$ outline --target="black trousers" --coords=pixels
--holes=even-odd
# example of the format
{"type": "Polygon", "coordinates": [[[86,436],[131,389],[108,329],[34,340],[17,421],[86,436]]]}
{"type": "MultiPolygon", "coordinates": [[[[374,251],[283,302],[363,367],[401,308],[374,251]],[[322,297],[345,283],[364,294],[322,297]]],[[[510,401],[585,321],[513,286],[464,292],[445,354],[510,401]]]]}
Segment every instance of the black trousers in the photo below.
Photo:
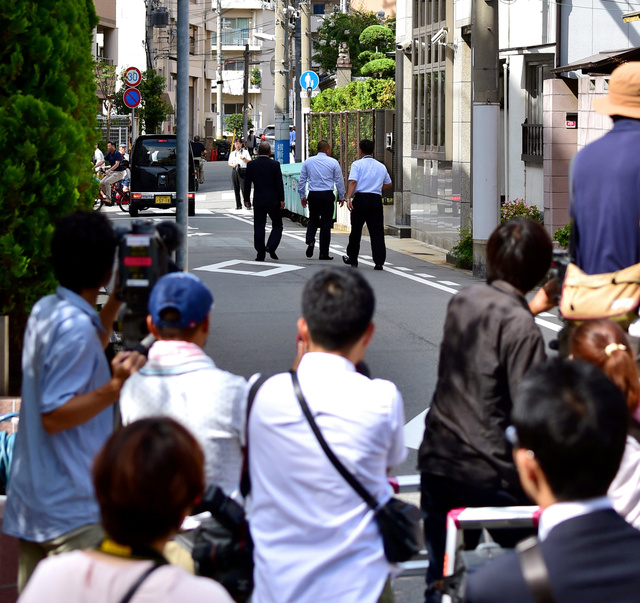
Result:
{"type": "Polygon", "coordinates": [[[306,235],[306,241],[307,245],[315,242],[316,232],[320,228],[319,243],[319,250],[320,256],[328,256],[331,237],[331,231],[335,207],[335,196],[333,191],[310,191],[307,198],[309,211],[309,220],[306,235]]]}
{"type": "Polygon", "coordinates": [[[280,204],[269,206],[256,206],[254,198],[254,246],[258,257],[265,258],[266,246],[272,251],[276,250],[282,238],[283,226],[282,216],[280,204]],[[265,239],[266,221],[268,215],[271,220],[272,229],[265,247],[265,239]]]}
{"type": "Polygon", "coordinates": [[[244,172],[241,176],[239,170],[233,167],[232,172],[232,182],[235,194],[236,202],[236,208],[239,209],[242,207],[241,199],[241,195],[240,191],[242,191],[242,195],[246,204],[246,200],[247,201],[244,197],[244,172]]]}
{"type": "Polygon", "coordinates": [[[373,262],[377,265],[383,265],[386,258],[386,249],[384,237],[384,223],[382,199],[381,195],[369,193],[356,193],[353,199],[353,208],[351,214],[351,231],[347,248],[347,254],[353,263],[357,263],[363,227],[365,222],[368,227],[371,243],[373,262]]]}
{"type": "MultiPolygon", "coordinates": [[[[511,492],[503,489],[483,488],[478,485],[456,481],[450,478],[421,473],[421,507],[423,511],[423,525],[425,540],[429,561],[426,577],[427,587],[425,598],[426,603],[435,603],[440,601],[440,592],[434,590],[434,586],[442,577],[446,544],[446,516],[451,509],[465,507],[528,505],[532,504],[523,492],[511,492]]],[[[519,541],[536,532],[532,529],[497,529],[490,533],[495,541],[503,547],[513,547],[519,541]]],[[[480,532],[468,534],[465,530],[465,548],[474,548],[480,532]]]]}

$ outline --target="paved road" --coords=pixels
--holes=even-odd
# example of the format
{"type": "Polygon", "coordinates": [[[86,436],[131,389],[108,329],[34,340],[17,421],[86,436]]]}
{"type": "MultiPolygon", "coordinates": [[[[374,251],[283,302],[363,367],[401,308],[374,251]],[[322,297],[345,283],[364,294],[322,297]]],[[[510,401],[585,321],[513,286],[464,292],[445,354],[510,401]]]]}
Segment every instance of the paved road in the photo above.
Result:
{"type": "MultiPolygon", "coordinates": [[[[215,300],[211,335],[206,350],[222,368],[247,377],[256,372],[270,374],[288,370],[293,359],[301,292],[305,283],[316,271],[329,264],[338,266],[347,242],[346,233],[333,232],[331,251],[336,260],[329,263],[305,258],[304,228],[287,220],[281,245],[278,250],[280,261],[256,262],[252,242],[252,213],[246,210],[236,211],[233,193],[230,189],[230,170],[224,162],[206,163],[206,180],[196,199],[196,216],[189,220],[188,254],[189,269],[205,281],[213,292],[215,300]]],[[[469,273],[446,266],[441,251],[416,241],[388,238],[388,261],[383,272],[374,271],[368,240],[364,241],[359,269],[375,290],[377,301],[375,335],[366,357],[373,376],[389,379],[397,384],[404,398],[406,419],[405,438],[410,451],[407,461],[394,471],[399,475],[416,473],[416,452],[424,427],[424,415],[435,385],[439,347],[447,303],[460,288],[480,282],[469,273]]],[[[421,579],[404,578],[397,581],[398,603],[420,600],[422,588],[421,579]]],[[[541,327],[547,340],[553,339],[559,326],[557,318],[549,314],[541,319],[541,327]]],[[[117,222],[127,222],[130,218],[116,209],[108,208],[109,215],[117,222]]],[[[156,220],[172,219],[172,213],[145,212],[141,217],[150,217],[156,220]]]]}

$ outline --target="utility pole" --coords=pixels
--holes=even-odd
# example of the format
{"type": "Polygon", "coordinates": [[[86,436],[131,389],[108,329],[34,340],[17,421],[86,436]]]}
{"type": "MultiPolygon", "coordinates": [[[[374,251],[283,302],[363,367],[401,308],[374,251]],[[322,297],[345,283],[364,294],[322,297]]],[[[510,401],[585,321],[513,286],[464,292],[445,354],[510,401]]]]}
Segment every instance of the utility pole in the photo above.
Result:
{"type": "Polygon", "coordinates": [[[486,277],[486,246],[490,235],[499,223],[499,120],[500,116],[499,95],[499,65],[498,14],[497,0],[477,0],[472,3],[472,27],[471,36],[473,61],[472,67],[472,180],[473,224],[473,271],[475,276],[486,277]]]}
{"type": "Polygon", "coordinates": [[[146,0],[146,48],[147,70],[154,68],[152,59],[153,53],[153,41],[154,29],[151,23],[151,13],[153,6],[153,0],[146,0]]]}
{"type": "Polygon", "coordinates": [[[189,0],[178,0],[178,16],[177,25],[178,33],[177,56],[177,89],[176,93],[177,105],[177,138],[176,145],[177,163],[176,186],[176,223],[182,235],[182,242],[177,251],[176,258],[178,267],[182,270],[188,270],[187,232],[188,218],[189,148],[188,134],[189,68],[189,0]]]}
{"type": "Polygon", "coordinates": [[[281,163],[289,163],[289,148],[288,115],[286,111],[287,88],[285,68],[285,50],[287,31],[286,9],[284,0],[277,0],[275,15],[275,63],[274,86],[275,138],[275,159],[281,163]]]}
{"type": "Polygon", "coordinates": [[[243,140],[246,141],[248,133],[248,117],[249,93],[248,89],[249,83],[249,61],[250,57],[249,46],[249,40],[247,40],[245,46],[244,56],[243,101],[243,140]]]}
{"type": "Polygon", "coordinates": [[[222,88],[223,84],[222,77],[222,15],[221,0],[217,0],[217,6],[216,10],[217,14],[217,38],[216,51],[217,55],[216,86],[216,105],[217,113],[216,134],[216,138],[221,139],[223,130],[222,116],[223,110],[223,95],[222,88]]]}
{"type": "MultiPolygon", "coordinates": [[[[300,25],[301,33],[300,37],[301,65],[300,73],[302,74],[310,70],[311,65],[310,58],[310,1],[305,0],[300,3],[300,25]]],[[[306,116],[310,113],[311,107],[311,100],[307,90],[301,88],[301,126],[296,134],[299,139],[300,158],[303,162],[306,158],[307,150],[307,141],[306,116]]],[[[294,86],[297,86],[297,82],[294,82],[294,86]]]]}

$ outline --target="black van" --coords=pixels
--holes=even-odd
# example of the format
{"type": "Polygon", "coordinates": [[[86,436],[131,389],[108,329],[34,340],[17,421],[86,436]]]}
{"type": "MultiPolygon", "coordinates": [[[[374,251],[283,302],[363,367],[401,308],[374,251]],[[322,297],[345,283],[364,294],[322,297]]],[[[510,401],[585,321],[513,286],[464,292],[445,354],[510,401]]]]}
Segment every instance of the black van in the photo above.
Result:
{"type": "MultiPolygon", "coordinates": [[[[131,181],[131,189],[129,213],[133,217],[138,216],[139,211],[153,207],[158,208],[176,207],[176,175],[177,167],[176,134],[154,134],[140,136],[136,139],[130,161],[131,181]]],[[[195,192],[197,188],[197,179],[195,175],[194,161],[190,146],[188,145],[189,160],[188,205],[188,216],[195,216],[195,192]]]]}

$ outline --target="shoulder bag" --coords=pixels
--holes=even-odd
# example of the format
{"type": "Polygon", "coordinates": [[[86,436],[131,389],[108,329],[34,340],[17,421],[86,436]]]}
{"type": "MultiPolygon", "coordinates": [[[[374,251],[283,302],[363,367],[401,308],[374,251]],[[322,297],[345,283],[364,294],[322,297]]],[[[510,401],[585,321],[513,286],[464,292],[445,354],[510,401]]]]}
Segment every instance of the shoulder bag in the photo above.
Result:
{"type": "Polygon", "coordinates": [[[317,440],[328,458],[341,475],[356,492],[372,509],[382,537],[385,555],[388,561],[393,563],[406,561],[420,551],[421,545],[420,523],[421,511],[415,506],[394,497],[390,498],[386,503],[380,504],[346,468],[335,455],[322,435],[313,417],[302,392],[296,372],[292,370],[291,375],[295,392],[304,414],[317,440]]]}

